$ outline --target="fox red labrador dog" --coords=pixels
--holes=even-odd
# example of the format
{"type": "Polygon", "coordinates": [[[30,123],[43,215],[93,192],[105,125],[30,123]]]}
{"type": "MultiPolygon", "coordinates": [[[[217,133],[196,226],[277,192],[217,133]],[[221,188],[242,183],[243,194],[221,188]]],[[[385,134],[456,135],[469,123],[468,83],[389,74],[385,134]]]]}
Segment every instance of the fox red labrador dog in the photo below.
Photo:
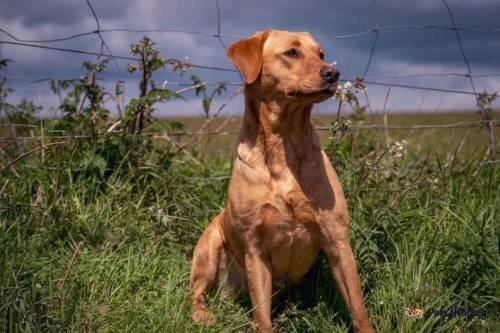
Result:
{"type": "Polygon", "coordinates": [[[310,119],[313,105],[332,97],[338,85],[339,73],[335,67],[325,62],[321,47],[309,33],[267,30],[255,34],[232,45],[228,50],[228,55],[244,79],[245,109],[243,123],[239,134],[236,157],[229,186],[227,205],[206,228],[195,247],[190,278],[192,296],[193,320],[213,322],[214,317],[208,310],[205,297],[222,279],[231,288],[248,290],[253,306],[253,316],[258,332],[272,332],[271,299],[278,282],[298,283],[316,261],[320,250],[324,251],[329,261],[334,278],[352,316],[354,331],[359,332],[373,332],[364,302],[354,256],[348,238],[349,215],[341,184],[329,160],[323,151],[317,134],[310,119]]]}

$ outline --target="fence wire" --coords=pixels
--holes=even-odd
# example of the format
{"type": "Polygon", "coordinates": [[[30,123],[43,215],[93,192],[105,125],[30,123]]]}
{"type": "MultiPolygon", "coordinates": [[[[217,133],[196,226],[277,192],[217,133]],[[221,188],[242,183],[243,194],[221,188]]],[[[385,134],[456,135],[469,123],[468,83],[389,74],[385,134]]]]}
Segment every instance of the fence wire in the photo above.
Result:
{"type": "MultiPolygon", "coordinates": [[[[372,28],[347,34],[333,34],[317,36],[319,40],[356,38],[373,34],[373,38],[367,62],[361,78],[368,85],[455,94],[472,95],[477,99],[479,95],[473,78],[488,77],[500,77],[500,73],[487,73],[475,74],[463,46],[461,32],[472,32],[486,34],[500,34],[500,28],[484,29],[457,25],[453,11],[446,0],[441,0],[450,20],[451,25],[396,25],[380,26],[378,18],[378,4],[375,0],[376,23],[372,28]],[[431,31],[435,30],[448,31],[454,34],[457,42],[458,49],[464,62],[465,71],[461,73],[457,72],[445,73],[417,73],[395,76],[372,76],[368,74],[375,58],[380,34],[389,31],[417,31],[415,30],[431,31]],[[455,77],[467,79],[470,83],[471,91],[404,84],[392,81],[388,82],[379,80],[394,80],[414,77],[455,77]]],[[[246,37],[222,32],[222,15],[219,1],[215,0],[216,16],[216,31],[212,32],[169,28],[145,29],[119,28],[102,29],[98,15],[90,0],[85,0],[90,12],[96,23],[96,29],[75,34],[47,39],[27,39],[19,37],[3,28],[0,28],[0,33],[11,40],[0,40],[0,44],[28,48],[37,48],[55,52],[62,52],[95,56],[99,58],[110,58],[118,69],[122,68],[118,61],[140,61],[135,57],[118,55],[114,54],[105,39],[106,34],[118,32],[135,33],[169,33],[199,35],[217,39],[223,49],[226,50],[224,39],[238,39],[246,37]],[[44,45],[44,44],[65,42],[93,35],[96,36],[100,44],[99,52],[57,46],[44,45]]],[[[483,121],[447,124],[398,126],[394,125],[352,125],[352,129],[439,129],[473,127],[495,127],[500,125],[499,121],[483,121]]],[[[166,59],[167,64],[180,64],[188,68],[204,69],[222,72],[238,72],[234,69],[204,64],[197,64],[174,58],[166,59]]],[[[181,93],[193,90],[200,86],[217,85],[223,84],[234,86],[242,86],[242,82],[223,82],[209,81],[196,85],[179,82],[165,82],[166,85],[185,87],[176,92],[181,93]]],[[[2,79],[32,84],[37,84],[62,78],[23,78],[0,75],[2,79]]],[[[51,136],[34,136],[16,137],[23,140],[64,139],[84,139],[89,136],[76,136],[55,135],[51,136]]],[[[235,134],[225,131],[211,132],[205,131],[168,133],[172,136],[225,135],[235,134]]],[[[12,128],[23,127],[40,130],[49,133],[55,133],[60,131],[45,129],[35,125],[17,124],[0,124],[0,127],[8,127],[12,128]]],[[[0,142],[11,141],[12,137],[1,137],[0,142]]],[[[372,109],[368,95],[365,91],[367,106],[372,109]]],[[[158,137],[163,133],[149,133],[150,137],[158,137]]],[[[317,130],[327,130],[327,127],[318,127],[317,130]]],[[[484,96],[494,96],[485,92],[484,96]]]]}
{"type": "MultiPolygon", "coordinates": [[[[0,27],[1,33],[14,41],[0,40],[0,44],[44,49],[52,51],[74,53],[111,58],[119,69],[117,60],[138,61],[137,57],[114,55],[104,38],[103,34],[115,32],[144,33],[177,33],[199,35],[216,38],[224,49],[227,48],[222,38],[234,39],[245,38],[241,35],[227,34],[222,33],[222,17],[219,1],[215,0],[216,10],[216,32],[212,33],[205,31],[174,29],[137,29],[123,28],[101,29],[99,18],[90,0],[85,0],[96,23],[96,29],[66,36],[48,39],[23,39],[0,27]],[[37,44],[63,42],[80,38],[95,34],[102,46],[107,52],[94,52],[85,50],[41,45],[37,44]]],[[[354,38],[374,34],[374,38],[371,47],[367,63],[361,78],[366,78],[373,61],[380,33],[390,31],[440,30],[453,32],[456,36],[458,45],[466,67],[466,73],[434,73],[405,75],[404,77],[433,76],[461,76],[470,80],[472,91],[468,91],[449,89],[443,89],[426,86],[401,85],[397,83],[370,81],[370,85],[393,87],[449,93],[455,93],[471,95],[478,95],[473,79],[475,77],[500,76],[500,74],[487,74],[473,75],[471,65],[463,47],[460,32],[470,32],[496,34],[500,32],[500,28],[487,29],[457,26],[453,13],[446,0],[441,0],[447,11],[451,22],[451,26],[439,25],[402,25],[380,26],[378,20],[378,5],[375,0],[375,8],[377,21],[374,27],[358,32],[346,34],[319,35],[317,39],[337,39],[354,38]]],[[[179,63],[187,67],[227,72],[237,72],[235,69],[209,65],[192,63],[178,59],[167,59],[167,63],[179,63]]],[[[42,79],[16,78],[26,83],[38,83],[51,78],[42,79]]]]}

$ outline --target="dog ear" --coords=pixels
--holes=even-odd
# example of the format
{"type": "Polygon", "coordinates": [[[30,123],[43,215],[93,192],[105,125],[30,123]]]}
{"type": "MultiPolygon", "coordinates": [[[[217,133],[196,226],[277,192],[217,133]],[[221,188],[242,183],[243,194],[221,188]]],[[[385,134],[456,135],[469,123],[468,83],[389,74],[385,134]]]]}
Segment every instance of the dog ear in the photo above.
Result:
{"type": "Polygon", "coordinates": [[[243,76],[245,83],[250,84],[256,80],[260,73],[262,65],[262,59],[263,45],[269,34],[269,31],[261,31],[245,39],[239,41],[235,43],[227,50],[227,54],[235,66],[243,76]]]}

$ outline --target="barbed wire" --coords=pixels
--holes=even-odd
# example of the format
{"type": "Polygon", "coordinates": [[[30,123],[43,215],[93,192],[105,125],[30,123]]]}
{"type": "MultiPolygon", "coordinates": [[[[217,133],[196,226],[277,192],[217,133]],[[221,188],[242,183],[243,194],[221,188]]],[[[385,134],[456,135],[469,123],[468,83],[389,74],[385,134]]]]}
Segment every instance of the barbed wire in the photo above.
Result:
{"type": "Polygon", "coordinates": [[[215,1],[217,16],[217,33],[213,36],[216,37],[221,45],[226,52],[227,50],[227,48],[221,36],[221,15],[219,2],[220,1],[216,0],[215,1]]]}
{"type": "Polygon", "coordinates": [[[472,69],[470,63],[463,47],[462,40],[459,32],[456,28],[456,22],[452,11],[446,0],[441,0],[441,1],[444,5],[449,15],[452,25],[455,29],[453,29],[454,32],[456,36],[457,42],[459,48],[467,70],[467,76],[470,81],[470,83],[474,93],[476,94],[476,89],[474,81],[472,77],[472,69]]]}
{"type": "MultiPolygon", "coordinates": [[[[494,94],[482,93],[481,94],[476,92],[454,89],[441,88],[421,86],[412,85],[395,83],[387,82],[383,82],[368,80],[363,80],[367,84],[376,86],[393,87],[402,88],[416,90],[421,90],[438,92],[455,94],[474,95],[494,96],[494,94]]],[[[18,81],[26,83],[40,83],[46,81],[51,81],[54,79],[46,78],[32,80],[21,78],[0,75],[0,78],[4,78],[10,80],[18,81]]],[[[210,85],[218,85],[223,84],[235,86],[243,86],[243,83],[233,82],[218,81],[210,82],[210,85]]],[[[165,84],[167,85],[190,86],[190,83],[168,82],[165,84]]],[[[341,82],[353,81],[356,79],[341,79],[341,82]]],[[[128,81],[125,79],[121,79],[118,81],[128,81]]],[[[78,79],[70,79],[73,80],[80,80],[78,79]]],[[[128,79],[131,81],[135,79],[128,79]]]]}
{"type": "MultiPolygon", "coordinates": [[[[476,99],[477,104],[481,118],[486,119],[491,118],[490,112],[486,109],[481,101],[481,97],[477,95],[477,91],[472,73],[472,67],[464,49],[462,39],[458,29],[456,29],[456,21],[452,10],[447,1],[448,0],[441,0],[446,9],[452,24],[455,29],[453,30],[455,34],[458,46],[464,62],[465,66],[467,70],[467,76],[476,99]]],[[[495,160],[496,157],[496,144],[494,139],[494,135],[492,126],[491,122],[487,125],[486,129],[488,133],[489,147],[489,152],[495,160]]]]}
{"type": "MultiPolygon", "coordinates": [[[[379,130],[383,129],[390,130],[403,130],[418,129],[422,130],[441,129],[468,128],[479,128],[490,124],[495,127],[500,127],[500,120],[495,120],[491,121],[469,121],[441,124],[406,125],[393,125],[371,124],[364,125],[360,124],[350,125],[349,128],[355,130],[379,130]]],[[[110,135],[54,135],[50,136],[44,135],[19,136],[15,137],[0,137],[0,142],[11,142],[14,140],[62,140],[85,139],[92,139],[103,138],[110,135]]],[[[209,136],[216,135],[225,136],[238,134],[238,131],[209,131],[199,132],[182,131],[169,133],[157,132],[146,132],[141,135],[144,137],[149,137],[153,139],[162,139],[165,134],[169,136],[209,136]]],[[[42,128],[43,127],[27,124],[0,124],[0,127],[7,127],[11,126],[38,129],[44,132],[63,132],[60,130],[54,130],[42,128]]],[[[315,129],[319,131],[330,131],[332,127],[326,126],[316,126],[315,129]]]]}
{"type": "MultiPolygon", "coordinates": [[[[86,2],[96,22],[97,30],[96,28],[97,34],[101,42],[101,54],[104,47],[105,48],[110,56],[113,56],[113,53],[100,32],[99,33],[100,27],[100,22],[95,10],[94,9],[90,1],[91,0],[86,0],[86,2]]],[[[115,58],[111,58],[117,68],[120,70],[120,66],[115,58]]]]}
{"type": "Polygon", "coordinates": [[[481,95],[488,96],[494,96],[494,94],[490,94],[486,93],[484,94],[480,94],[476,92],[460,90],[456,89],[438,88],[433,87],[419,86],[403,84],[385,82],[381,82],[368,80],[364,80],[365,83],[369,85],[381,86],[390,87],[395,87],[408,89],[419,90],[432,91],[439,92],[456,94],[473,95],[477,96],[481,95]]]}
{"type": "MultiPolygon", "coordinates": [[[[61,37],[45,39],[26,39],[20,38],[0,27],[0,32],[6,35],[16,41],[30,43],[50,43],[67,41],[87,36],[106,33],[122,32],[137,33],[173,33],[199,35],[210,37],[217,37],[231,39],[245,38],[247,35],[232,34],[212,33],[204,31],[168,28],[141,29],[127,28],[117,28],[99,29],[83,32],[61,37]]],[[[334,39],[351,38],[364,36],[375,32],[394,31],[423,30],[443,30],[472,32],[483,33],[500,33],[500,28],[476,28],[456,26],[424,25],[403,25],[381,26],[376,26],[359,32],[343,34],[317,35],[317,39],[334,39]]]]}
{"type": "MultiPolygon", "coordinates": [[[[363,73],[363,78],[366,77],[371,65],[375,51],[377,40],[378,42],[379,30],[376,30],[375,33],[369,55],[368,60],[363,73]]],[[[366,102],[370,115],[374,114],[372,106],[370,100],[369,95],[366,89],[364,89],[363,92],[366,102]]],[[[379,24],[379,18],[378,5],[377,0],[374,0],[375,20],[376,20],[375,24],[375,28],[377,28],[379,24]]],[[[343,102],[339,101],[337,115],[339,115],[341,111],[342,103],[343,102]]]]}
{"type": "Polygon", "coordinates": [[[396,75],[391,75],[387,76],[381,75],[371,75],[365,76],[365,78],[380,79],[403,79],[407,78],[428,77],[448,77],[452,76],[469,78],[468,77],[478,78],[489,77],[500,77],[500,73],[489,73],[473,74],[453,72],[447,72],[443,73],[415,73],[396,75]]]}
{"type": "MultiPolygon", "coordinates": [[[[451,26],[439,25],[403,25],[381,26],[379,24],[377,0],[374,0],[376,15],[376,22],[374,27],[358,32],[343,34],[320,35],[318,39],[353,38],[374,34],[373,41],[370,48],[368,59],[361,78],[370,78],[364,82],[369,85],[448,93],[479,96],[473,78],[478,77],[495,77],[500,75],[491,73],[473,74],[471,65],[463,47],[460,31],[483,33],[500,33],[500,28],[492,28],[488,29],[457,26],[453,13],[446,0],[441,0],[446,9],[451,22],[451,26]],[[377,76],[367,76],[372,65],[380,33],[387,31],[407,31],[410,30],[445,30],[454,32],[466,69],[466,73],[417,73],[384,78],[389,79],[431,76],[451,76],[467,78],[470,82],[472,91],[412,85],[393,82],[381,82],[372,80],[377,76]]],[[[104,39],[103,34],[117,32],[144,33],[174,33],[193,34],[216,38],[225,51],[226,47],[223,39],[243,38],[245,36],[222,33],[222,16],[219,1],[215,0],[217,25],[215,33],[203,31],[163,28],[165,29],[138,29],[122,28],[102,29],[99,18],[90,0],[85,0],[96,23],[95,30],[49,39],[23,39],[4,29],[0,28],[0,32],[14,41],[0,40],[0,44],[44,49],[50,51],[63,52],[111,58],[119,69],[118,60],[129,61],[139,61],[137,57],[115,55],[104,39]],[[69,41],[91,35],[96,35],[101,43],[101,52],[95,52],[77,49],[44,45],[39,44],[69,41]],[[102,50],[106,48],[106,54],[102,50]]],[[[449,124],[396,126],[397,125],[353,125],[352,129],[421,129],[469,127],[498,126],[498,121],[491,122],[480,121],[449,124]]],[[[173,65],[180,64],[185,67],[218,71],[239,73],[235,69],[209,65],[195,64],[170,57],[166,62],[173,65]]],[[[186,83],[165,81],[164,85],[183,86],[182,92],[190,91],[200,86],[221,84],[238,86],[242,86],[242,82],[223,82],[209,81],[196,85],[186,83]]],[[[2,78],[15,81],[38,84],[46,81],[61,80],[58,78],[51,78],[29,79],[5,76],[0,76],[2,78]]],[[[231,132],[222,132],[214,133],[206,132],[198,133],[182,132],[168,135],[225,135],[236,134],[231,132]]],[[[85,138],[85,136],[74,137],[56,136],[49,137],[45,136],[44,139],[85,138]]],[[[18,137],[19,139],[30,140],[39,138],[30,136],[31,137],[18,137]]],[[[365,90],[366,101],[371,111],[371,106],[368,96],[365,90]]],[[[24,124],[9,124],[8,126],[22,126],[24,124]]],[[[32,128],[39,128],[39,126],[28,125],[32,128]]],[[[318,127],[318,130],[330,129],[318,127]]],[[[482,94],[488,96],[494,96],[491,94],[482,94]]],[[[377,78],[384,79],[383,75],[377,78]]],[[[3,137],[1,139],[11,139],[3,137]]]]}
{"type": "MultiPolygon", "coordinates": [[[[173,29],[135,29],[123,28],[101,29],[99,19],[90,1],[86,0],[88,6],[96,22],[97,29],[68,36],[49,39],[22,39],[7,31],[0,28],[1,32],[17,42],[0,41],[0,43],[14,45],[44,48],[49,50],[71,52],[99,56],[105,56],[105,54],[65,48],[46,47],[26,43],[45,43],[66,41],[94,34],[98,36],[102,43],[109,53],[107,56],[111,58],[116,62],[117,59],[126,60],[138,60],[137,58],[122,56],[114,56],[104,39],[101,33],[118,32],[132,32],[141,33],[156,32],[175,33],[198,34],[217,38],[225,50],[226,48],[225,44],[222,38],[241,38],[245,36],[239,35],[221,34],[221,14],[219,2],[215,0],[217,15],[217,29],[216,33],[211,33],[204,31],[173,29]]],[[[454,31],[457,37],[461,52],[468,69],[467,77],[472,79],[470,65],[463,48],[459,31],[477,32],[486,33],[500,33],[500,28],[476,28],[457,26],[452,11],[446,1],[442,0],[449,14],[452,26],[432,25],[405,25],[379,26],[378,17],[378,6],[375,0],[375,10],[377,14],[377,21],[374,27],[360,32],[345,34],[320,35],[317,39],[348,38],[363,36],[371,33],[375,33],[367,64],[363,73],[362,77],[366,77],[372,62],[373,57],[378,39],[379,32],[386,31],[425,30],[445,30],[454,31]]],[[[183,62],[186,65],[196,68],[200,68],[237,72],[233,69],[214,66],[192,64],[183,62]]],[[[473,92],[476,93],[476,89],[472,80],[473,92]]]]}
{"type": "MultiPolygon", "coordinates": [[[[117,60],[138,61],[136,57],[114,55],[102,36],[103,33],[118,32],[139,32],[143,33],[152,32],[199,34],[216,38],[225,50],[226,46],[222,38],[240,38],[244,36],[222,34],[221,28],[222,22],[221,10],[218,0],[215,0],[217,22],[216,33],[211,33],[204,31],[173,29],[144,29],[146,30],[116,28],[112,29],[101,29],[99,18],[90,1],[86,0],[88,6],[96,22],[97,29],[90,31],[52,39],[22,39],[4,29],[0,29],[2,33],[16,41],[0,41],[1,44],[38,48],[54,51],[66,52],[111,58],[119,68],[117,60]],[[66,41],[94,34],[97,35],[107,51],[107,54],[82,50],[33,44],[31,43],[45,43],[66,41]]],[[[418,86],[388,82],[366,81],[370,84],[382,86],[431,91],[472,95],[479,95],[472,79],[472,73],[469,62],[464,52],[459,31],[463,31],[487,33],[500,33],[500,28],[483,29],[457,26],[450,8],[446,2],[442,0],[448,11],[451,20],[452,26],[432,25],[404,25],[380,26],[378,19],[378,5],[375,0],[375,10],[377,14],[375,27],[359,32],[347,34],[320,35],[319,39],[356,37],[374,33],[374,37],[362,78],[366,78],[372,63],[380,31],[409,30],[447,30],[455,32],[459,46],[467,68],[467,73],[446,73],[416,74],[399,77],[415,77],[427,75],[436,76],[462,76],[470,79],[472,92],[460,90],[418,86]]],[[[230,72],[238,72],[234,69],[215,66],[195,64],[173,58],[169,58],[166,63],[175,64],[182,64],[183,66],[196,68],[230,72]]],[[[51,78],[47,78],[32,80],[26,79],[11,79],[29,83],[38,83],[51,80],[51,78]]],[[[483,74],[482,77],[493,76],[500,76],[500,74],[483,74]]],[[[371,109],[368,95],[365,91],[367,103],[371,109]]]]}
{"type": "MultiPolygon", "coordinates": [[[[373,79],[378,79],[382,80],[387,79],[399,79],[423,77],[448,77],[452,76],[468,78],[470,74],[455,72],[449,72],[445,73],[415,73],[396,75],[368,75],[364,78],[373,79]]],[[[29,79],[4,75],[0,75],[0,78],[4,78],[8,80],[24,82],[25,83],[37,83],[61,80],[77,81],[81,78],[55,77],[51,77],[35,79],[29,79]]],[[[108,80],[104,78],[96,78],[96,80],[107,82],[124,81],[140,81],[140,78],[116,78],[116,80],[108,80]]],[[[475,78],[496,77],[500,77],[500,73],[481,73],[479,74],[472,74],[471,77],[475,78]]],[[[168,84],[177,85],[189,85],[189,83],[179,83],[168,80],[168,84]]],[[[231,83],[225,82],[232,85],[244,85],[240,82],[236,83],[231,83]]],[[[211,84],[219,84],[226,81],[215,81],[211,84]]],[[[355,79],[341,79],[342,82],[348,81],[352,81],[355,79]]],[[[383,82],[387,84],[391,82],[383,82]]]]}
{"type": "MultiPolygon", "coordinates": [[[[134,61],[139,61],[139,58],[128,56],[123,56],[106,54],[99,52],[95,52],[76,49],[56,47],[41,45],[19,42],[15,42],[0,40],[0,44],[4,44],[11,45],[27,47],[37,48],[55,51],[65,52],[72,53],[88,55],[100,57],[104,57],[121,60],[134,61]]],[[[174,58],[170,58],[165,61],[170,64],[181,64],[186,67],[191,67],[195,68],[231,72],[238,72],[234,69],[215,66],[199,65],[183,61],[174,58]]]]}

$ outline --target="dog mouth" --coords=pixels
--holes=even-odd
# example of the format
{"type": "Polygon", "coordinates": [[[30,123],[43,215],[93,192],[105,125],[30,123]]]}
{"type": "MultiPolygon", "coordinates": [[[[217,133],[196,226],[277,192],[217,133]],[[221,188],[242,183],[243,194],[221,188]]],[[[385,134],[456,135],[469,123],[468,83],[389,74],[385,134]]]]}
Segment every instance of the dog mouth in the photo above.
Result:
{"type": "Polygon", "coordinates": [[[288,93],[287,95],[291,97],[312,97],[329,95],[333,95],[336,89],[336,85],[330,85],[330,86],[319,88],[318,89],[303,91],[305,90],[296,90],[288,93]]]}

